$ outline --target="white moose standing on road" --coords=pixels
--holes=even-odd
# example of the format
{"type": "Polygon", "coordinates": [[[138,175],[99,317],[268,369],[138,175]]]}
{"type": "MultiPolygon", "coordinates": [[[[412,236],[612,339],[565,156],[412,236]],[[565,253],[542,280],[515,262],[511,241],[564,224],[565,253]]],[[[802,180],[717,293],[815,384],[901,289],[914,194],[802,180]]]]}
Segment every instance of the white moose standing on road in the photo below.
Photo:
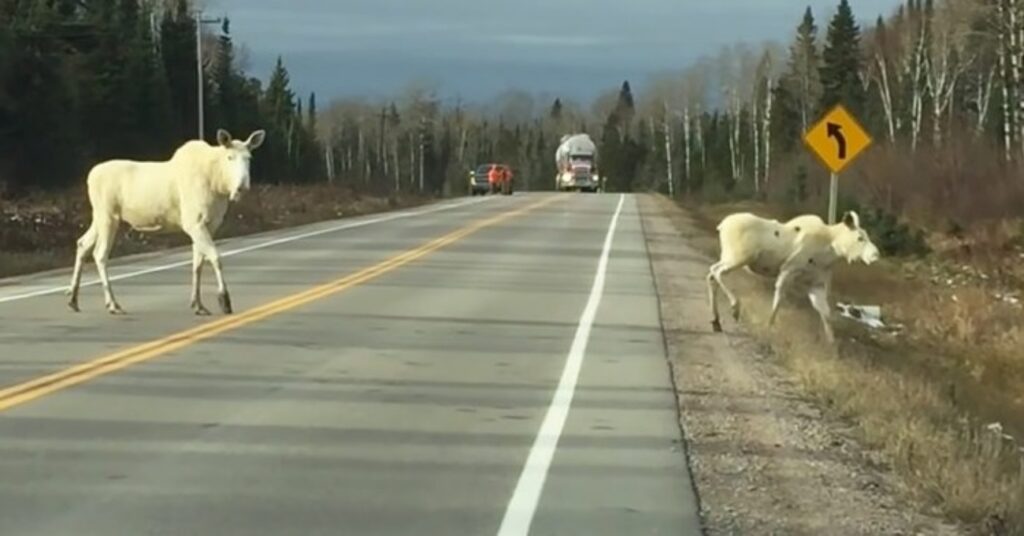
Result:
{"type": "Polygon", "coordinates": [[[807,277],[809,281],[809,300],[820,316],[828,342],[834,342],[827,291],[833,265],[839,258],[851,263],[859,260],[869,265],[880,258],[879,250],[860,226],[859,216],[853,211],[845,213],[841,222],[834,225],[827,225],[819,216],[809,215],[798,216],[784,223],[747,213],[732,214],[724,218],[717,227],[721,246],[720,260],[711,266],[707,278],[710,305],[713,313],[712,327],[717,333],[722,331],[718,310],[716,282],[726,294],[730,302],[733,319],[739,320],[740,302],[724,284],[722,277],[728,273],[744,267],[752,273],[776,278],[772,310],[768,326],[774,325],[784,288],[799,278],[807,277]]]}
{"type": "Polygon", "coordinates": [[[217,276],[219,305],[225,314],[232,314],[230,295],[224,280],[220,258],[212,236],[222,223],[229,201],[237,201],[250,186],[250,154],[264,142],[266,132],[257,129],[245,142],[235,140],[226,130],[217,130],[217,146],[201,140],[188,141],[179,148],[167,162],[141,162],[125,160],[110,160],[93,166],[88,176],[88,195],[92,210],[92,223],[77,242],[76,258],[68,295],[70,308],[79,312],[78,297],[84,258],[92,251],[105,296],[106,309],[113,314],[122,314],[123,310],[114,297],[107,272],[107,263],[121,221],[141,232],[154,233],[184,232],[192,239],[193,253],[191,308],[198,315],[209,315],[200,298],[202,262],[209,261],[217,276]]]}

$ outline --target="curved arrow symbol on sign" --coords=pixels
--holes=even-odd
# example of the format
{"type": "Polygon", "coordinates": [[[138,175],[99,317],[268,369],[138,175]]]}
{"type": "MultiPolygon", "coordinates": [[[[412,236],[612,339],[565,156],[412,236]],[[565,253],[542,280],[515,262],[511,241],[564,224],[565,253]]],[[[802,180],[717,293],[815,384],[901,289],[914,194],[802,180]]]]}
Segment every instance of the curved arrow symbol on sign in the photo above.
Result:
{"type": "Polygon", "coordinates": [[[829,122],[827,125],[827,135],[831,138],[835,138],[838,146],[838,158],[844,160],[846,159],[847,151],[847,146],[846,139],[842,132],[842,126],[838,124],[829,122]]]}

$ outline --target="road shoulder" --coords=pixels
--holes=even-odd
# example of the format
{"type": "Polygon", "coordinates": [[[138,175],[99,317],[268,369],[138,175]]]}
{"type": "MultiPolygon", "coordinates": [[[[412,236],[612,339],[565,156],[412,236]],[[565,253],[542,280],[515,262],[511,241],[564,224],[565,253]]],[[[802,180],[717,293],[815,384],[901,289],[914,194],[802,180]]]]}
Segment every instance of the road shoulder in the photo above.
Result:
{"type": "Polygon", "coordinates": [[[735,327],[728,334],[711,333],[704,275],[711,260],[686,243],[685,237],[697,231],[679,208],[662,198],[645,194],[639,200],[645,236],[658,291],[663,326],[693,478],[701,504],[702,518],[707,534],[957,534],[940,520],[916,513],[898,479],[873,460],[872,454],[857,444],[847,425],[827,418],[772,359],[764,346],[735,327]]]}

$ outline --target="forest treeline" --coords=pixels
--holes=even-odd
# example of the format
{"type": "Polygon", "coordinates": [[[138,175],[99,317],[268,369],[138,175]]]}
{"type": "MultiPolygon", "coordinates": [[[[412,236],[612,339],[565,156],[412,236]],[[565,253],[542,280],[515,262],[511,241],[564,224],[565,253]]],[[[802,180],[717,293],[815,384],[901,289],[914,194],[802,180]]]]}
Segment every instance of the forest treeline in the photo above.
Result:
{"type": "MultiPolygon", "coordinates": [[[[184,141],[198,137],[198,86],[196,12],[189,0],[0,0],[0,188],[9,193],[66,187],[82,183],[89,166],[107,158],[165,159],[184,141]]],[[[266,180],[292,182],[322,180],[323,153],[315,137],[316,97],[300,98],[290,89],[287,69],[280,61],[265,85],[242,70],[230,32],[230,18],[210,27],[203,25],[204,137],[212,142],[217,128],[224,128],[241,138],[257,127],[268,130],[268,140],[259,157],[260,176],[266,180]]]]}
{"type": "MultiPolygon", "coordinates": [[[[511,90],[483,106],[453,102],[426,86],[412,86],[399,96],[337,99],[318,110],[315,95],[296,96],[282,60],[265,83],[245,72],[227,22],[203,26],[206,139],[220,127],[242,135],[255,128],[267,128],[270,138],[254,162],[256,181],[278,183],[335,181],[359,190],[385,192],[397,189],[430,193],[462,193],[468,170],[488,160],[511,163],[523,189],[549,189],[553,186],[554,152],[561,135],[586,131],[599,143],[601,171],[613,191],[660,191],[674,195],[711,198],[754,196],[793,203],[817,203],[827,186],[825,172],[801,143],[802,133],[836,102],[845,104],[873,136],[876,143],[843,179],[846,200],[925,220],[943,218],[965,224],[980,218],[1020,215],[1022,192],[1019,166],[1024,154],[1024,3],[1011,0],[910,0],[861,28],[846,0],[828,14],[796,9],[789,43],[737,43],[675,72],[655,76],[636,92],[629,81],[612,83],[607,93],[587,103],[511,90]]],[[[0,183],[9,193],[78,185],[89,165],[109,157],[164,158],[181,142],[197,136],[196,17],[189,0],[0,0],[0,183]]]]}

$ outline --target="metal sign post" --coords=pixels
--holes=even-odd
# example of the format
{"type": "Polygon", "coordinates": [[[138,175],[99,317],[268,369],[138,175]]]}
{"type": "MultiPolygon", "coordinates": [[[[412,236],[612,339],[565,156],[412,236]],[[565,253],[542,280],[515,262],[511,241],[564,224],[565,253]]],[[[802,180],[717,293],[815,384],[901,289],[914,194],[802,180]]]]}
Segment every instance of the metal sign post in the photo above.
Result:
{"type": "Polygon", "coordinates": [[[828,215],[828,224],[831,225],[835,223],[837,218],[838,190],[838,174],[834,173],[830,173],[830,189],[828,215]]]}

